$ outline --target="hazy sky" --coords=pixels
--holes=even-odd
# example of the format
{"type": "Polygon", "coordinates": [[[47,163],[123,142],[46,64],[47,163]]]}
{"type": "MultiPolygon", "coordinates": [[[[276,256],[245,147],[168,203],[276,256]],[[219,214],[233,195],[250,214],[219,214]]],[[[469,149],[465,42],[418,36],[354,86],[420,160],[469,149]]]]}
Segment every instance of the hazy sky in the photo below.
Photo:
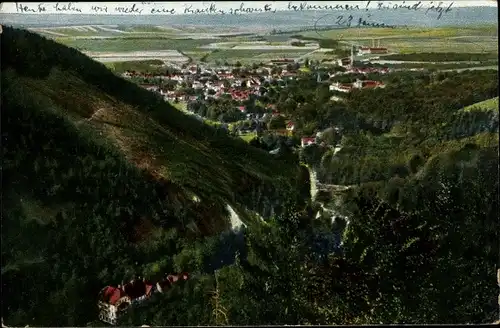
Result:
{"type": "MultiPolygon", "coordinates": [[[[117,6],[124,7],[130,7],[135,3],[135,9],[142,9],[142,14],[150,14],[152,8],[157,8],[167,10],[174,9],[176,14],[184,14],[186,6],[192,6],[191,9],[200,9],[208,7],[213,3],[218,8],[226,10],[230,8],[240,8],[241,4],[246,8],[263,8],[266,4],[270,4],[273,10],[287,10],[289,1],[249,1],[245,2],[226,1],[200,2],[104,2],[100,3],[96,2],[72,2],[69,11],[59,10],[55,7],[56,2],[17,2],[18,6],[30,8],[24,13],[39,13],[39,4],[45,9],[44,13],[81,13],[74,10],[77,7],[83,13],[96,13],[91,10],[92,6],[108,7],[107,14],[117,14],[115,9],[117,6]],[[35,12],[29,11],[34,10],[35,12]]],[[[332,5],[343,5],[348,4],[352,6],[357,5],[364,9],[369,2],[368,8],[377,8],[377,3],[382,2],[386,5],[402,4],[409,5],[415,4],[420,1],[318,1],[307,1],[307,5],[315,5],[319,6],[332,5]]],[[[497,6],[496,0],[485,0],[463,1],[422,1],[421,2],[425,8],[432,5],[437,5],[442,2],[441,6],[446,8],[453,2],[452,8],[472,6],[497,6]]],[[[0,13],[15,13],[20,11],[15,2],[3,2],[0,6],[0,13]]],[[[58,2],[59,9],[61,9],[69,4],[68,2],[58,2]]],[[[297,6],[305,1],[290,1],[291,4],[297,6]]]]}

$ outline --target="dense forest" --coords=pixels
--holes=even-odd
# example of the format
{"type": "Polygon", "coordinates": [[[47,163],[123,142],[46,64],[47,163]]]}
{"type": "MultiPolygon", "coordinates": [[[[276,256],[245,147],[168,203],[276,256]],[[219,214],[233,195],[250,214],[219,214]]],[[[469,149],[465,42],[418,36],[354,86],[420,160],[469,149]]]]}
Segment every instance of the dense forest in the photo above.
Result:
{"type": "Polygon", "coordinates": [[[4,320],[11,325],[82,325],[96,316],[95,302],[97,293],[103,286],[127,279],[136,274],[153,275],[182,269],[192,272],[190,245],[199,245],[193,253],[207,249],[204,238],[219,238],[220,233],[229,230],[227,203],[250,225],[258,214],[266,218],[273,212],[279,213],[282,204],[288,201],[303,203],[304,195],[308,196],[307,175],[292,154],[278,158],[183,114],[154,94],[118,77],[103,66],[75,50],[23,30],[5,28],[2,35],[2,110],[3,172],[7,178],[3,179],[2,278],[6,286],[3,291],[8,303],[3,303],[4,320]]]}
{"type": "Polygon", "coordinates": [[[153,278],[174,271],[190,271],[191,279],[154,298],[147,306],[130,310],[119,324],[128,325],[376,324],[381,323],[488,323],[498,317],[495,273],[498,262],[498,110],[462,111],[464,107],[498,96],[497,72],[473,71],[458,73],[397,73],[384,77],[388,88],[353,92],[342,102],[331,102],[327,84],[318,84],[314,75],[269,96],[279,109],[295,121],[301,134],[331,128],[323,137],[327,145],[342,147],[334,156],[330,147],[312,146],[306,159],[327,182],[356,186],[336,199],[339,212],[349,220],[315,219],[315,204],[309,204],[307,174],[299,164],[299,156],[287,151],[277,158],[183,114],[154,95],[122,79],[79,52],[23,30],[4,28],[2,39],[2,134],[3,148],[2,247],[3,319],[7,325],[65,326],[98,325],[96,299],[99,289],[137,274],[153,278]],[[224,207],[229,202],[247,221],[247,227],[231,232],[224,207]],[[107,124],[92,121],[92,113],[107,106],[113,108],[107,124]],[[268,214],[262,223],[252,211],[268,214]],[[153,154],[148,166],[141,159],[153,154]],[[269,215],[269,207],[280,209],[269,215]]]}

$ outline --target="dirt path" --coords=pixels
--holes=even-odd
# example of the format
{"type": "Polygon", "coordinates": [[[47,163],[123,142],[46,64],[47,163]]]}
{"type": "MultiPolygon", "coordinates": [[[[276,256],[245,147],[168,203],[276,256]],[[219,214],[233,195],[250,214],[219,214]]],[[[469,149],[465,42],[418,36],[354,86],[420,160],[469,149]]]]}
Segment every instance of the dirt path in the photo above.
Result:
{"type": "Polygon", "coordinates": [[[86,121],[90,121],[97,117],[100,114],[104,112],[105,108],[101,108],[99,109],[93,113],[90,117],[86,119],[86,121]]]}

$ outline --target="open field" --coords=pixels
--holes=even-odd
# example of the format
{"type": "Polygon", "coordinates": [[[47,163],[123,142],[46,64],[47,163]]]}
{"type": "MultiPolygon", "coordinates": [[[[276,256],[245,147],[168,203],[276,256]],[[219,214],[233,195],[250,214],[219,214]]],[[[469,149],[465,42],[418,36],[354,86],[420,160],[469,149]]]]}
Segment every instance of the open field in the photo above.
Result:
{"type": "Polygon", "coordinates": [[[141,25],[137,26],[115,25],[83,25],[79,26],[66,26],[29,28],[31,30],[47,37],[61,37],[69,39],[79,39],[92,38],[99,39],[113,37],[146,37],[169,38],[177,39],[180,38],[206,39],[217,39],[227,37],[236,37],[248,32],[244,29],[224,27],[202,26],[191,26],[187,25],[177,26],[153,26],[141,25]]]}
{"type": "Polygon", "coordinates": [[[336,29],[318,32],[310,31],[301,33],[299,34],[306,37],[321,38],[330,38],[337,39],[342,38],[346,39],[367,38],[396,38],[400,37],[409,38],[447,38],[469,36],[497,36],[497,28],[493,25],[486,25],[484,26],[450,27],[424,28],[399,28],[395,29],[379,28],[362,28],[336,29]]]}
{"type": "Polygon", "coordinates": [[[229,28],[218,28],[198,26],[146,26],[90,25],[88,26],[78,26],[36,29],[40,33],[51,33],[51,37],[64,44],[85,52],[101,62],[138,61],[157,59],[170,62],[202,61],[211,63],[219,61],[250,63],[282,58],[321,60],[334,58],[333,54],[324,52],[315,41],[322,38],[340,40],[344,45],[353,44],[360,46],[371,46],[374,39],[380,39],[380,46],[388,47],[393,53],[407,54],[412,53],[476,53],[480,52],[496,55],[498,51],[497,29],[493,26],[480,26],[461,28],[447,27],[435,28],[388,29],[366,28],[339,29],[316,32],[311,31],[292,34],[257,36],[230,36],[226,34],[242,32],[229,28]],[[303,39],[308,45],[301,47],[290,44],[293,39],[303,39]],[[169,52],[160,54],[159,50],[169,52]]]}
{"type": "Polygon", "coordinates": [[[212,52],[210,51],[183,51],[182,53],[186,56],[190,58],[194,61],[197,62],[201,61],[201,59],[207,56],[212,52]]]}
{"type": "Polygon", "coordinates": [[[264,44],[260,45],[237,45],[230,49],[237,50],[290,50],[294,51],[309,50],[313,50],[318,48],[318,46],[307,46],[301,47],[289,45],[271,45],[264,44]]]}
{"type": "Polygon", "coordinates": [[[103,39],[77,39],[57,38],[58,41],[68,46],[76,48],[83,51],[102,52],[115,52],[138,51],[167,50],[193,50],[210,43],[216,41],[212,39],[174,39],[154,37],[139,37],[135,38],[129,37],[121,37],[123,38],[103,39]]]}
{"type": "Polygon", "coordinates": [[[123,52],[83,52],[88,56],[93,58],[98,61],[103,62],[115,62],[134,61],[155,60],[159,60],[173,62],[187,62],[188,58],[183,55],[179,52],[175,50],[164,50],[160,51],[145,51],[123,52]]]}
{"type": "Polygon", "coordinates": [[[439,53],[422,53],[400,54],[385,55],[380,59],[391,61],[403,61],[407,63],[412,62],[469,62],[498,61],[498,55],[494,53],[467,53],[445,52],[441,52],[439,53]]]}
{"type": "Polygon", "coordinates": [[[311,51],[308,50],[290,50],[286,51],[280,50],[236,50],[230,49],[228,50],[214,51],[207,56],[206,60],[207,62],[220,61],[226,61],[230,62],[234,61],[247,62],[255,62],[266,61],[274,59],[287,58],[297,58],[311,51]]]}
{"type": "Polygon", "coordinates": [[[118,27],[114,25],[100,25],[96,26],[90,25],[83,26],[73,26],[61,27],[39,28],[32,28],[31,30],[40,34],[50,36],[72,37],[85,36],[105,37],[112,36],[118,36],[125,33],[127,33],[122,30],[116,28],[118,27]]]}
{"type": "Polygon", "coordinates": [[[65,39],[60,42],[70,46],[75,47],[89,56],[101,62],[113,62],[139,60],[139,61],[157,59],[165,61],[178,62],[186,62],[190,58],[195,61],[200,61],[203,57],[206,62],[225,61],[236,62],[234,61],[246,62],[265,61],[273,59],[286,58],[298,58],[315,50],[317,48],[307,47],[297,47],[286,45],[245,45],[240,42],[230,43],[226,43],[222,46],[228,45],[227,49],[204,49],[203,46],[214,44],[211,40],[205,40],[150,38],[146,39],[142,38],[115,38],[111,39],[101,39],[97,40],[83,39],[65,39]]]}
{"type": "Polygon", "coordinates": [[[173,34],[178,34],[183,32],[182,29],[172,27],[162,26],[118,26],[119,29],[125,31],[125,32],[140,33],[153,33],[162,34],[166,33],[173,34]]]}
{"type": "Polygon", "coordinates": [[[193,33],[192,31],[188,32],[184,32],[183,30],[170,27],[154,26],[130,26],[108,25],[85,25],[81,26],[68,26],[56,27],[34,28],[30,29],[33,31],[44,35],[53,36],[58,36],[70,38],[83,37],[91,37],[100,38],[114,36],[122,37],[133,36],[146,36],[169,37],[181,37],[185,34],[189,34],[193,33]]]}
{"type": "Polygon", "coordinates": [[[498,64],[494,66],[481,66],[477,67],[461,68],[448,69],[444,69],[438,70],[444,72],[448,71],[463,72],[469,70],[494,70],[498,71],[498,64]]]}
{"type": "Polygon", "coordinates": [[[244,134],[240,136],[244,141],[249,142],[255,138],[257,137],[257,133],[252,132],[250,133],[244,134]]]}
{"type": "Polygon", "coordinates": [[[170,102],[171,105],[177,109],[183,112],[187,113],[187,103],[185,102],[180,102],[176,103],[174,102],[170,102]]]}
{"type": "MultiPolygon", "coordinates": [[[[218,62],[222,63],[226,61],[232,63],[238,61],[244,64],[259,62],[265,62],[273,59],[286,58],[298,59],[304,57],[309,58],[308,52],[261,51],[255,50],[233,50],[214,52],[183,52],[185,56],[174,50],[168,50],[164,51],[154,51],[111,53],[86,52],[87,55],[97,61],[104,63],[109,67],[118,72],[122,72],[127,70],[146,71],[154,71],[154,68],[169,62],[178,64],[188,62],[190,58],[196,62],[200,61],[204,57],[203,62],[213,63],[218,62]]],[[[315,60],[321,57],[314,57],[315,60]]]]}
{"type": "Polygon", "coordinates": [[[450,63],[430,63],[426,62],[420,63],[414,63],[408,62],[401,64],[384,64],[384,66],[394,69],[398,70],[405,69],[425,69],[443,71],[452,71],[450,70],[459,71],[463,71],[469,69],[477,70],[482,69],[498,69],[498,61],[485,61],[487,62],[475,63],[464,62],[450,63]]]}
{"type": "Polygon", "coordinates": [[[199,51],[222,50],[226,49],[245,50],[280,51],[296,51],[301,52],[315,50],[317,46],[296,47],[286,43],[278,43],[272,44],[265,42],[261,43],[251,42],[217,42],[217,39],[185,39],[145,36],[139,37],[124,36],[120,37],[109,37],[105,39],[86,39],[58,37],[56,40],[68,46],[85,51],[100,51],[104,52],[109,51],[138,51],[161,50],[199,51]]]}
{"type": "Polygon", "coordinates": [[[221,42],[213,43],[199,47],[205,49],[223,49],[246,50],[313,50],[319,47],[317,44],[305,46],[294,46],[289,43],[285,42],[276,42],[256,41],[251,42],[221,42]]]}
{"type": "MultiPolygon", "coordinates": [[[[464,53],[475,52],[498,52],[498,39],[494,37],[487,38],[479,39],[473,42],[464,42],[459,39],[428,38],[409,39],[384,39],[380,41],[381,46],[387,47],[392,51],[401,53],[424,52],[460,52],[464,53]]],[[[359,41],[359,45],[370,46],[371,44],[371,40],[359,41]]]]}
{"type": "Polygon", "coordinates": [[[354,44],[362,46],[371,46],[373,39],[380,39],[380,46],[388,47],[389,49],[404,53],[415,52],[476,52],[480,51],[487,52],[498,52],[498,34],[496,26],[487,26],[463,27],[458,28],[452,27],[430,28],[393,29],[375,28],[365,28],[337,29],[319,32],[319,34],[313,31],[304,32],[299,34],[306,39],[333,39],[347,41],[354,44]]]}
{"type": "Polygon", "coordinates": [[[129,56],[104,56],[104,57],[96,55],[97,56],[90,56],[95,60],[102,63],[110,63],[125,62],[140,61],[138,62],[157,60],[162,60],[163,62],[178,63],[184,63],[189,60],[185,57],[172,57],[150,56],[137,56],[133,57],[129,56]]]}
{"type": "Polygon", "coordinates": [[[314,43],[301,47],[291,45],[289,37],[278,40],[260,41],[251,41],[250,36],[234,35],[242,32],[237,29],[196,26],[169,27],[157,26],[125,26],[111,25],[101,26],[88,25],[86,26],[72,26],[52,28],[37,28],[36,32],[44,34],[61,43],[75,48],[102,62],[140,61],[157,59],[165,61],[185,62],[191,59],[195,61],[203,60],[208,62],[218,60],[229,61],[253,62],[286,57],[295,58],[305,54],[318,48],[314,43]],[[170,51],[181,52],[174,54],[158,53],[161,51],[170,51]]]}
{"type": "Polygon", "coordinates": [[[327,51],[322,51],[319,50],[308,53],[307,55],[303,56],[303,59],[307,58],[310,60],[316,60],[331,59],[335,59],[339,57],[337,56],[336,56],[327,51]]]}

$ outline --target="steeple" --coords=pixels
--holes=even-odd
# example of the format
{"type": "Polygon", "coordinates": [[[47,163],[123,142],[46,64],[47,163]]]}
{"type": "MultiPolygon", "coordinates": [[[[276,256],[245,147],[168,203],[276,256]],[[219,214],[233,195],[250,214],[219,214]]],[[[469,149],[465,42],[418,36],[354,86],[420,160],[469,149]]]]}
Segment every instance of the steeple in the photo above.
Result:
{"type": "Polygon", "coordinates": [[[350,62],[350,66],[353,67],[354,65],[354,46],[352,43],[351,48],[351,53],[350,62]]]}

